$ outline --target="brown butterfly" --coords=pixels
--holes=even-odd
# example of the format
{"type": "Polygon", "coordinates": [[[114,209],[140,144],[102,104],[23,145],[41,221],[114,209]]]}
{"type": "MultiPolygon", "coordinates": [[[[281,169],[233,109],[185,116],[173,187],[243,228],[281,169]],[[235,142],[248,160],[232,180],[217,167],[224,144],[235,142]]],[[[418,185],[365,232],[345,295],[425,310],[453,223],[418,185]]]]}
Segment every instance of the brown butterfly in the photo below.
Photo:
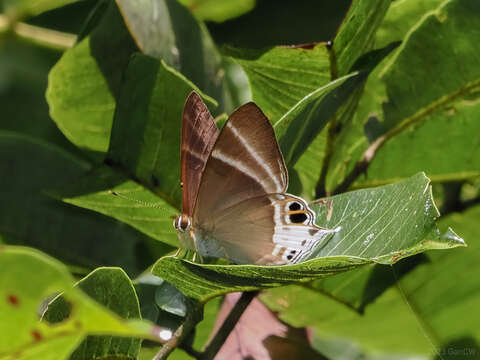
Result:
{"type": "Polygon", "coordinates": [[[303,199],[286,193],[288,182],[287,170],[270,122],[257,105],[251,102],[240,107],[232,113],[220,132],[217,127],[205,104],[196,92],[192,92],[186,101],[183,112],[181,146],[181,181],[183,185],[182,214],[177,216],[174,222],[182,247],[197,251],[201,256],[223,258],[238,264],[280,265],[297,263],[308,257],[314,247],[322,241],[331,231],[315,226],[315,214],[303,199]]]}

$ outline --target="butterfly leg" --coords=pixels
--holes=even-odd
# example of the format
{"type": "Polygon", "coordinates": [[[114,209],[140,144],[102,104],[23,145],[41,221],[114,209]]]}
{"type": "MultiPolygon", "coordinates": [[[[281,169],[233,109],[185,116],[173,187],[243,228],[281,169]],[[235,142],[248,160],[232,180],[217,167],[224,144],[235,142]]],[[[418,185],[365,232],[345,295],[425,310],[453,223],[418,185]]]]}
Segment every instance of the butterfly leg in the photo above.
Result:
{"type": "Polygon", "coordinates": [[[194,252],[193,258],[192,261],[196,263],[198,262],[199,263],[204,263],[204,259],[203,258],[198,252],[194,252]],[[198,260],[197,258],[198,256],[198,260]]]}

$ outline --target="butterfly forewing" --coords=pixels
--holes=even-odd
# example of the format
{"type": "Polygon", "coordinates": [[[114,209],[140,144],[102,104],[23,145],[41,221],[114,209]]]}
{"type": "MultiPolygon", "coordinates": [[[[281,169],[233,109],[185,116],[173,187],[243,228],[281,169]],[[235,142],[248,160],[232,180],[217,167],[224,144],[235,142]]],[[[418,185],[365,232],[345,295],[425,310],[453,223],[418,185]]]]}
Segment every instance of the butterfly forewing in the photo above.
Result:
{"type": "Polygon", "coordinates": [[[196,198],[200,184],[202,173],[204,171],[205,165],[219,133],[219,131],[209,111],[198,94],[196,92],[192,92],[187,99],[184,107],[182,123],[181,152],[181,181],[183,186],[182,207],[182,213],[192,217],[196,198]]]}
{"type": "Polygon", "coordinates": [[[194,222],[201,224],[208,221],[222,213],[226,209],[245,200],[272,193],[284,192],[288,184],[287,173],[283,159],[277,144],[272,126],[261,110],[253,103],[247,103],[233,113],[223,128],[214,146],[205,168],[198,194],[194,215],[194,222]]]}

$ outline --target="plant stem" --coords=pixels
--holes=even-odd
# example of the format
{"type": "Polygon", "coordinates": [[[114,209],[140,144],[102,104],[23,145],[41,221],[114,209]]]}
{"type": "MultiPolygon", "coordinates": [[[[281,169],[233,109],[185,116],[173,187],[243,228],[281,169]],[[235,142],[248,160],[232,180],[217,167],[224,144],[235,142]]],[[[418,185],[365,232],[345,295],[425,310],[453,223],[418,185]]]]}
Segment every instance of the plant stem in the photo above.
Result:
{"type": "Polygon", "coordinates": [[[241,316],[248,306],[253,299],[258,295],[259,291],[253,291],[251,292],[243,292],[241,296],[213,338],[198,359],[203,360],[208,360],[213,359],[220,349],[234,328],[241,316]]]}
{"type": "MultiPolygon", "coordinates": [[[[338,126],[336,113],[328,124],[328,129],[326,142],[325,149],[325,154],[323,160],[319,178],[316,185],[315,190],[315,197],[316,199],[324,197],[326,194],[326,180],[331,158],[333,154],[333,149],[337,132],[338,126]]],[[[333,81],[338,78],[338,74],[336,54],[333,46],[333,42],[329,41],[326,46],[328,51],[330,67],[330,81],[333,81]]]]}
{"type": "Polygon", "coordinates": [[[201,320],[202,316],[201,315],[204,307],[192,306],[185,320],[177,329],[172,336],[160,349],[153,359],[154,360],[161,360],[165,359],[169,356],[172,351],[179,347],[184,338],[189,334],[200,320],[201,320]]]}
{"type": "Polygon", "coordinates": [[[326,180],[331,158],[333,154],[334,143],[337,130],[337,120],[335,115],[330,121],[328,125],[328,129],[326,147],[319,178],[315,188],[315,199],[322,198],[326,196],[326,180]]]}
{"type": "Polygon", "coordinates": [[[28,24],[22,22],[12,21],[4,14],[0,14],[0,33],[9,31],[19,38],[22,38],[38,45],[59,50],[64,50],[73,46],[76,40],[76,35],[40,27],[28,24]]]}

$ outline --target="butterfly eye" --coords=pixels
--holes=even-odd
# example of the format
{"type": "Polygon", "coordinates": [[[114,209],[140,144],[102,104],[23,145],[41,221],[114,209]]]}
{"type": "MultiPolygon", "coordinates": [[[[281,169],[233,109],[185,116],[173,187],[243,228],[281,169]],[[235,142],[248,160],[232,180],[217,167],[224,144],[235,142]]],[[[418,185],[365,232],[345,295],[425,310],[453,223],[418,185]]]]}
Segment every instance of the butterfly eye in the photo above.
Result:
{"type": "Polygon", "coordinates": [[[187,216],[183,215],[179,215],[175,218],[174,222],[174,226],[178,231],[183,232],[187,230],[190,226],[190,218],[187,216]]]}
{"type": "Polygon", "coordinates": [[[294,211],[302,209],[302,207],[300,203],[296,202],[293,202],[288,205],[289,210],[294,211]]]}

